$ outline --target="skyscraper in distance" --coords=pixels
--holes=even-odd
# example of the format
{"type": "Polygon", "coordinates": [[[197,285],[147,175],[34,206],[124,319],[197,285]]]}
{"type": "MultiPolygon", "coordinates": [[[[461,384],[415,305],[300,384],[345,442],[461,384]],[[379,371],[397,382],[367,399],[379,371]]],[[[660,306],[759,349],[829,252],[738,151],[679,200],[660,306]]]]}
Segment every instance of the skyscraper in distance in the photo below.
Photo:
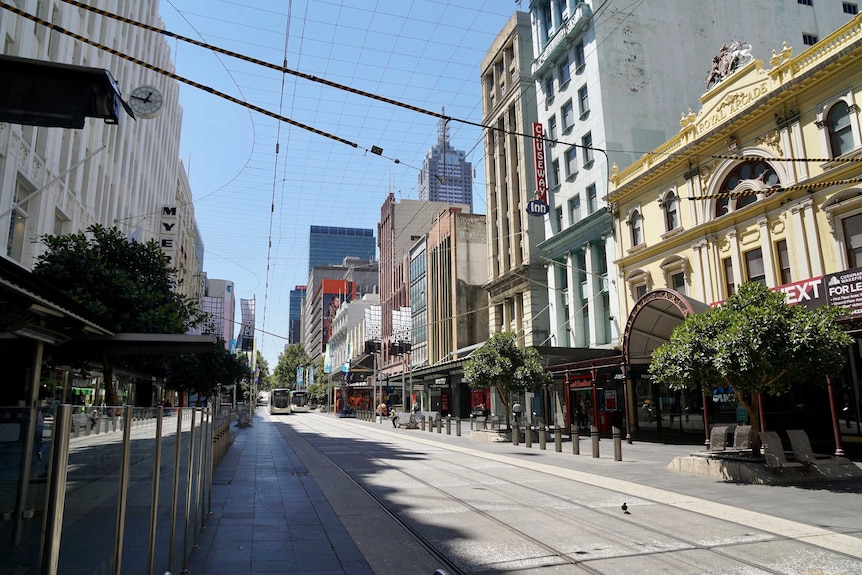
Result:
{"type": "Polygon", "coordinates": [[[306,294],[306,285],[297,285],[290,293],[289,322],[289,333],[288,344],[300,343],[302,339],[301,321],[302,315],[302,307],[306,294]]]}
{"type": "Polygon", "coordinates": [[[448,125],[446,120],[441,119],[438,124],[438,143],[430,149],[423,162],[423,168],[418,177],[418,200],[434,201],[468,205],[473,211],[472,192],[472,164],[465,159],[466,155],[463,151],[454,149],[450,144],[448,125]]]}
{"type": "Polygon", "coordinates": [[[310,229],[309,242],[309,257],[308,274],[316,266],[341,265],[344,259],[350,257],[368,261],[376,261],[376,240],[373,229],[321,226],[311,225],[310,229]]]}

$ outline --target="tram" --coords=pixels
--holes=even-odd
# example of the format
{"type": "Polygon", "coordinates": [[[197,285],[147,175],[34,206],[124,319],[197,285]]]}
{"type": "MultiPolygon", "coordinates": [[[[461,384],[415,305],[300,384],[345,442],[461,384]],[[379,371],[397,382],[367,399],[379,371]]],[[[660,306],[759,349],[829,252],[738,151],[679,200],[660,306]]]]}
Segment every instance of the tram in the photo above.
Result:
{"type": "Polygon", "coordinates": [[[308,397],[306,391],[291,391],[291,413],[307,413],[309,410],[308,397]]]}
{"type": "Polygon", "coordinates": [[[269,413],[273,415],[280,414],[291,414],[291,390],[284,388],[280,388],[278,389],[272,389],[270,393],[269,406],[269,413]]]}

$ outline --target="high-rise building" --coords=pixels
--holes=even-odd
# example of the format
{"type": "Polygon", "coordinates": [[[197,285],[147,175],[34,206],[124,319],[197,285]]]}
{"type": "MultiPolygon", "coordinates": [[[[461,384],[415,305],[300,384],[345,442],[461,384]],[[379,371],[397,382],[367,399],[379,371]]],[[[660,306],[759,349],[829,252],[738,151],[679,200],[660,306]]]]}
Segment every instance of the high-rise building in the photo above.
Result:
{"type": "Polygon", "coordinates": [[[529,14],[517,11],[500,32],[482,62],[483,125],[498,128],[486,131],[485,158],[488,238],[489,276],[486,286],[490,297],[490,328],[492,333],[515,332],[522,346],[548,346],[550,320],[545,265],[537,245],[545,239],[545,224],[543,214],[528,215],[526,206],[542,192],[547,193],[547,167],[543,159],[536,169],[533,140],[519,135],[532,133],[533,125],[537,120],[535,86],[530,76],[533,53],[529,14]]]}
{"type": "MultiPolygon", "coordinates": [[[[616,242],[612,224],[612,207],[605,202],[609,180],[615,168],[622,169],[678,133],[681,111],[697,108],[701,96],[720,75],[712,72],[722,50],[736,43],[739,51],[765,61],[788,45],[804,50],[854,17],[846,2],[747,0],[695,3],[685,0],[650,0],[633,8],[604,0],[533,0],[530,4],[534,59],[530,67],[537,94],[538,118],[550,143],[546,146],[550,212],[545,218],[547,239],[539,246],[548,259],[547,282],[549,286],[550,344],[563,347],[612,348],[620,343],[621,329],[617,292],[623,281],[613,263],[616,242]]],[[[678,288],[685,292],[691,274],[685,273],[678,288]]],[[[728,101],[724,110],[730,115],[738,104],[728,101]]],[[[693,174],[699,167],[693,159],[693,174]]]]}
{"type": "Polygon", "coordinates": [[[376,241],[374,237],[374,231],[370,229],[324,226],[311,225],[309,239],[309,258],[308,273],[310,274],[314,267],[330,265],[341,265],[344,259],[349,257],[374,262],[376,253],[376,241]]]}
{"type": "Polygon", "coordinates": [[[454,207],[465,213],[469,212],[469,205],[417,200],[396,200],[393,193],[389,193],[381,208],[381,216],[378,225],[378,244],[380,249],[379,272],[380,316],[381,325],[380,338],[383,350],[381,357],[382,370],[387,376],[404,371],[403,359],[389,353],[389,345],[398,343],[395,325],[399,321],[394,318],[406,313],[405,325],[410,329],[409,313],[410,299],[410,251],[421,237],[426,235],[436,217],[442,212],[454,207]]]}
{"type": "Polygon", "coordinates": [[[289,318],[289,325],[288,344],[300,343],[302,339],[301,320],[302,322],[302,306],[306,296],[306,285],[297,285],[294,289],[290,291],[289,318]]]}
{"type": "Polygon", "coordinates": [[[418,200],[423,200],[456,204],[466,204],[472,213],[472,164],[467,161],[465,152],[453,148],[450,143],[449,136],[448,123],[441,119],[438,125],[438,143],[430,149],[423,162],[423,168],[418,177],[418,200]]]}

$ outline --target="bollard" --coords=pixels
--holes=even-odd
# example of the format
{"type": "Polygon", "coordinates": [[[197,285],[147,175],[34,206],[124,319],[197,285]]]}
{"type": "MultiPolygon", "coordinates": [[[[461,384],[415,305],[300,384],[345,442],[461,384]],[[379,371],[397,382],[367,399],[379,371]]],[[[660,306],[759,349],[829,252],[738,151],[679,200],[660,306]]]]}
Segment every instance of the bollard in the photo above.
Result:
{"type": "Polygon", "coordinates": [[[540,450],[546,450],[546,429],[544,423],[539,429],[539,446],[540,450]]]}
{"type": "Polygon", "coordinates": [[[525,431],[525,448],[532,448],[532,422],[526,426],[525,431]]]}
{"type": "Polygon", "coordinates": [[[429,433],[433,432],[435,418],[429,415],[428,428],[429,433]]]}
{"type": "Polygon", "coordinates": [[[456,417],[456,436],[460,437],[461,435],[461,421],[459,417],[456,417]]]}
{"type": "Polygon", "coordinates": [[[420,430],[425,432],[426,418],[424,415],[421,415],[420,418],[420,430]]]}
{"type": "Polygon", "coordinates": [[[513,446],[518,446],[519,444],[519,426],[516,424],[512,429],[512,440],[513,446]]]}
{"type": "Polygon", "coordinates": [[[573,455],[579,455],[580,452],[579,447],[579,428],[577,424],[571,426],[571,433],[573,448],[572,446],[572,451],[573,455]]]}
{"type": "Polygon", "coordinates": [[[599,429],[594,425],[590,425],[590,431],[592,443],[592,458],[599,458],[599,429]]]}
{"type": "Polygon", "coordinates": [[[437,433],[440,434],[442,433],[442,416],[436,418],[437,433]]]}
{"type": "Polygon", "coordinates": [[[447,415],[446,432],[447,435],[451,435],[451,415],[447,415]]]}
{"type": "Polygon", "coordinates": [[[555,425],[555,451],[558,453],[562,452],[562,436],[561,429],[559,425],[555,425]]]}
{"type": "Polygon", "coordinates": [[[621,433],[619,427],[612,427],[612,433],[614,449],[614,461],[622,461],[621,442],[621,433]]]}

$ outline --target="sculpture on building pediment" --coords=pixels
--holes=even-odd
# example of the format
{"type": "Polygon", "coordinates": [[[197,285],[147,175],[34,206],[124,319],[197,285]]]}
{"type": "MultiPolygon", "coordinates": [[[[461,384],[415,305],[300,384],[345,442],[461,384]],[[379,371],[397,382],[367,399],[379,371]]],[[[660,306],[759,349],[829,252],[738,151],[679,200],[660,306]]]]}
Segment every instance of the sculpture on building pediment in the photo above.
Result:
{"type": "Polygon", "coordinates": [[[708,89],[728,76],[738,68],[752,59],[750,52],[751,48],[750,44],[738,41],[732,41],[730,45],[723,45],[719,54],[713,57],[710,69],[705,79],[706,87],[708,89]]]}

